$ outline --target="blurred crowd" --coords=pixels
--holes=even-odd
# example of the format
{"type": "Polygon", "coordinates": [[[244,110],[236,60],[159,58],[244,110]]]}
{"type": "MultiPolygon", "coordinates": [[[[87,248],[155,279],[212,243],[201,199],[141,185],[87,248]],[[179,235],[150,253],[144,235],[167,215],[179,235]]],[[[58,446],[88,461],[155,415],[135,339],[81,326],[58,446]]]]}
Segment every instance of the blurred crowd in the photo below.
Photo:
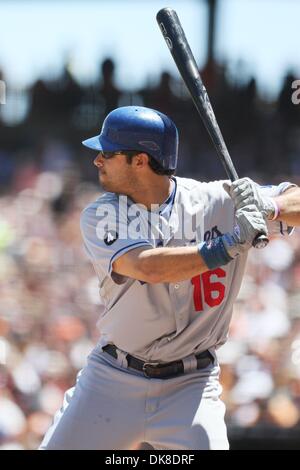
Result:
{"type": "MultiPolygon", "coordinates": [[[[101,62],[98,75],[93,82],[83,84],[76,81],[67,63],[59,77],[38,80],[26,89],[13,89],[0,70],[0,78],[6,82],[6,104],[0,107],[0,150],[1,178],[0,183],[8,185],[18,162],[29,163],[33,161],[41,164],[49,144],[53,150],[53,141],[60,146],[67,142],[73,158],[81,168],[81,174],[88,178],[92,175],[85,159],[81,158],[84,151],[78,148],[78,142],[88,136],[97,134],[105,116],[115,107],[134,104],[148,106],[166,113],[174,120],[179,129],[180,141],[179,171],[189,175],[200,173],[203,178],[221,178],[224,172],[204,127],[182,80],[165,71],[157,79],[151,78],[144,87],[135,90],[121,89],[116,83],[117,66],[110,57],[101,62]]],[[[258,90],[255,78],[248,74],[244,63],[239,62],[233,66],[208,61],[201,72],[219,124],[239,174],[265,173],[270,177],[276,178],[278,174],[300,174],[300,106],[293,103],[292,96],[295,91],[292,85],[297,78],[291,71],[286,74],[276,99],[268,99],[258,90]]]]}
{"type": "MultiPolygon", "coordinates": [[[[20,122],[9,121],[9,113],[3,115],[0,127],[0,449],[35,449],[51,422],[54,413],[61,405],[64,391],[74,385],[76,374],[84,365],[88,354],[97,340],[96,321],[103,308],[99,295],[97,278],[84,252],[79,227],[79,217],[83,208],[98,196],[100,190],[91,157],[80,145],[80,140],[98,132],[102,119],[108,111],[122,104],[144,104],[164,111],[176,120],[181,134],[179,174],[206,180],[224,176],[205,133],[182,85],[165,72],[156,87],[147,87],[134,93],[121,92],[114,83],[114,62],[108,58],[102,65],[102,77],[98,85],[82,88],[66,70],[64,78],[54,83],[36,82],[28,93],[27,111],[20,122]]],[[[223,398],[227,406],[227,422],[230,428],[274,427],[278,429],[300,429],[300,231],[296,230],[293,236],[274,238],[259,255],[252,249],[241,291],[235,306],[229,342],[219,350],[222,372],[223,398]]],[[[246,83],[229,81],[223,67],[211,64],[202,72],[220,124],[241,173],[255,175],[261,181],[272,183],[288,179],[299,184],[300,168],[300,131],[299,106],[291,105],[290,92],[292,76],[288,74],[277,101],[268,104],[258,96],[254,78],[246,83]]]]}
{"type": "Polygon", "coordinates": [[[74,384],[77,371],[83,367],[88,353],[97,341],[96,322],[101,309],[97,280],[83,250],[79,228],[79,214],[88,203],[95,198],[97,189],[89,183],[80,182],[77,174],[67,171],[60,173],[46,172],[31,174],[31,182],[15,193],[7,194],[0,198],[0,390],[0,447],[35,448],[50,422],[51,416],[61,405],[64,390],[74,384]]]}
{"type": "Polygon", "coordinates": [[[223,399],[227,406],[227,422],[230,427],[257,427],[265,429],[265,438],[271,426],[286,429],[300,428],[300,232],[298,228],[292,236],[278,237],[271,240],[268,246],[258,254],[254,249],[250,251],[246,272],[240,292],[234,308],[234,313],[229,334],[229,341],[220,349],[218,354],[222,371],[221,380],[223,387],[223,399]]]}

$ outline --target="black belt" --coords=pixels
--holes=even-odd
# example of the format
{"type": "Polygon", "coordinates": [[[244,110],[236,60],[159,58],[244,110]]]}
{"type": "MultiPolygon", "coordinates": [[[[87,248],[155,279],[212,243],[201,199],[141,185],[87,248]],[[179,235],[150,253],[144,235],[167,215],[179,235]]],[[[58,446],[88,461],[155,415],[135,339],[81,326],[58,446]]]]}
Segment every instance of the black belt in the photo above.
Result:
{"type": "MultiPolygon", "coordinates": [[[[143,361],[127,353],[126,358],[128,366],[129,367],[143,372],[146,377],[151,378],[155,378],[164,379],[174,377],[179,375],[184,374],[184,364],[182,360],[166,363],[143,362],[143,361]]],[[[201,369],[206,367],[212,363],[214,359],[212,355],[209,351],[205,351],[195,355],[197,362],[197,369],[201,369]]],[[[117,347],[112,344],[108,344],[101,349],[116,359],[117,359],[117,347]]]]}

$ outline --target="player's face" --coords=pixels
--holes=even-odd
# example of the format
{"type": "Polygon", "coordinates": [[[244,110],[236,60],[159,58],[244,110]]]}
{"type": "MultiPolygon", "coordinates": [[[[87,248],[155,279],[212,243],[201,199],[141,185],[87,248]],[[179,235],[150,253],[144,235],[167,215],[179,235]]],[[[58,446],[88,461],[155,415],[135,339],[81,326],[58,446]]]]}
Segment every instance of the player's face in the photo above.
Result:
{"type": "Polygon", "coordinates": [[[100,183],[105,191],[113,192],[121,194],[128,194],[133,183],[133,176],[132,172],[131,165],[127,163],[126,155],[119,153],[114,154],[107,152],[104,153],[100,152],[97,156],[94,161],[94,165],[98,168],[99,175],[99,179],[100,183]]]}

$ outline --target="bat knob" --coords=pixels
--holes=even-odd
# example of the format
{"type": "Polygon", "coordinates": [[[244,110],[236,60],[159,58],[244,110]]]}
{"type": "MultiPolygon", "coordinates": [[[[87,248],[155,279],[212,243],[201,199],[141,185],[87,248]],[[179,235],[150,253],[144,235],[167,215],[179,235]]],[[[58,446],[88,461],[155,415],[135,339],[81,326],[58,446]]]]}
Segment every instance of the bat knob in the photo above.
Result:
{"type": "Polygon", "coordinates": [[[265,234],[258,234],[255,238],[252,243],[252,246],[256,248],[257,249],[261,249],[266,247],[269,242],[269,240],[265,234]]]}

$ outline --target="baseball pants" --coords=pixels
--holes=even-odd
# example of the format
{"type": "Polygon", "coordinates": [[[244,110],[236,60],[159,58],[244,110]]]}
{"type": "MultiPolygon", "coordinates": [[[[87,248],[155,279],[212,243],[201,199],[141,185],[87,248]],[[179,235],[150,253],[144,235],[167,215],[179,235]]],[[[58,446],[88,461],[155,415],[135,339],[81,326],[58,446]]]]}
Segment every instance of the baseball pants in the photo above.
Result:
{"type": "Polygon", "coordinates": [[[121,353],[116,360],[97,346],[89,356],[87,365],[78,375],[76,385],[65,393],[63,406],[56,414],[52,425],[47,432],[39,449],[48,450],[86,449],[103,450],[132,450],[138,448],[143,441],[156,449],[167,450],[207,450],[228,449],[227,431],[224,421],[225,407],[220,398],[219,367],[215,365],[170,379],[151,379],[144,377],[143,373],[126,367],[126,355],[121,353]]]}

